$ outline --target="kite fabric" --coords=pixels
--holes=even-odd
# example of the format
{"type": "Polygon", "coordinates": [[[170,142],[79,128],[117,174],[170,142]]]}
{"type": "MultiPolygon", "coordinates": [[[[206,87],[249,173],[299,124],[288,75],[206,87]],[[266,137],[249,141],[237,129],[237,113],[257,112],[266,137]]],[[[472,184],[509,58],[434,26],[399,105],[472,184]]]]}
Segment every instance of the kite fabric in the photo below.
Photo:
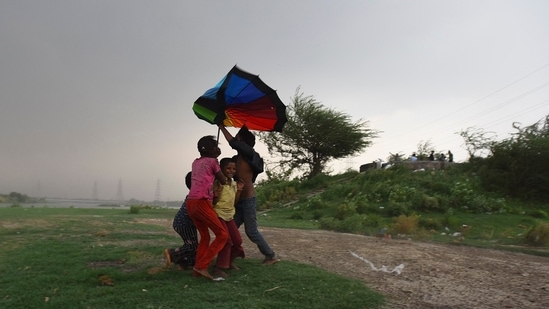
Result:
{"type": "Polygon", "coordinates": [[[237,127],[239,128],[245,125],[249,130],[264,131],[273,131],[282,132],[283,125],[287,122],[286,111],[286,107],[279,98],[275,90],[267,85],[256,75],[246,72],[235,66],[229,72],[215,87],[208,90],[194,102],[193,110],[197,117],[212,124],[219,124],[223,123],[226,126],[237,127]]]}

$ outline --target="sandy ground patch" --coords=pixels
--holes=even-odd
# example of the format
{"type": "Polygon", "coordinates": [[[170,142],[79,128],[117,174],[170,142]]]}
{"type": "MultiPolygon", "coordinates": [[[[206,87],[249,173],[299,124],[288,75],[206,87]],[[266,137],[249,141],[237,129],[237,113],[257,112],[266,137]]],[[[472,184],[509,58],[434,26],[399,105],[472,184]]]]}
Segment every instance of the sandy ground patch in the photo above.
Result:
{"type": "MultiPolygon", "coordinates": [[[[260,227],[260,230],[281,259],[310,264],[344,276],[361,280],[367,285],[385,295],[388,300],[387,308],[465,309],[502,308],[549,308],[549,258],[510,252],[461,246],[444,245],[404,240],[384,240],[374,237],[317,230],[303,230],[260,227]],[[391,271],[402,264],[401,274],[374,270],[386,266],[387,271],[391,271]]],[[[247,258],[263,258],[253,243],[248,240],[241,227],[247,258]]],[[[171,220],[143,222],[143,223],[164,225],[171,233],[171,220]]]]}

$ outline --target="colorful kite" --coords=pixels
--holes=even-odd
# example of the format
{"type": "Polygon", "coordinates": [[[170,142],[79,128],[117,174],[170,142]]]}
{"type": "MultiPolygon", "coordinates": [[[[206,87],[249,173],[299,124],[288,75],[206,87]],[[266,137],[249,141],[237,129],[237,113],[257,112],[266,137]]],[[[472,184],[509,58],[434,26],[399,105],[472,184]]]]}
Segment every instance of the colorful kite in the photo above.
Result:
{"type": "Polygon", "coordinates": [[[287,122],[286,113],[286,107],[279,98],[275,90],[266,85],[258,76],[244,71],[235,66],[230,71],[215,87],[208,90],[196,100],[193,106],[193,111],[198,117],[212,124],[218,124],[222,123],[226,126],[241,127],[245,125],[248,129],[260,131],[273,131],[282,132],[283,125],[287,122]]]}

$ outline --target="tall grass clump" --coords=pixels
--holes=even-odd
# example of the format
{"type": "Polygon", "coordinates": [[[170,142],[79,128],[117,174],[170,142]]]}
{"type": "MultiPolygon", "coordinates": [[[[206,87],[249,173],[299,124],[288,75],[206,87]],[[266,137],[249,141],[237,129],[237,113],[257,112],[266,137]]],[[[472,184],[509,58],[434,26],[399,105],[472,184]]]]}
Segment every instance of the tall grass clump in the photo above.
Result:
{"type": "Polygon", "coordinates": [[[418,230],[419,224],[419,216],[418,216],[414,214],[409,216],[403,215],[398,216],[394,221],[393,228],[394,232],[398,234],[411,234],[416,231],[418,230]]]}
{"type": "Polygon", "coordinates": [[[139,214],[141,207],[137,205],[131,205],[129,211],[130,214],[139,214]]]}
{"type": "Polygon", "coordinates": [[[528,231],[525,235],[525,243],[535,246],[545,246],[549,245],[549,223],[545,222],[546,223],[540,223],[536,224],[528,230],[528,231]]]}

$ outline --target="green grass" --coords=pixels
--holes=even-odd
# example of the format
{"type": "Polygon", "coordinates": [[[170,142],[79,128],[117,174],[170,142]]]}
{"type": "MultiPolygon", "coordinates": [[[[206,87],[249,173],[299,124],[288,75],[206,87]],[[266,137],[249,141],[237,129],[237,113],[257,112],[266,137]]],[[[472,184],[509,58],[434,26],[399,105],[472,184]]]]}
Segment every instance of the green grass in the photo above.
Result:
{"type": "MultiPolygon", "coordinates": [[[[456,213],[451,215],[435,213],[421,213],[421,217],[437,223],[438,229],[427,229],[423,228],[410,235],[398,235],[389,230],[393,238],[402,238],[420,241],[460,245],[467,245],[477,247],[511,251],[549,257],[549,247],[533,247],[524,243],[524,237],[526,233],[536,222],[543,221],[526,215],[504,213],[500,214],[484,214],[456,213]],[[460,233],[460,236],[451,236],[455,233],[460,233]]],[[[291,219],[295,211],[290,208],[276,208],[257,215],[260,226],[306,229],[320,229],[320,225],[316,220],[308,219],[291,219]]],[[[394,218],[380,217],[379,227],[370,229],[371,233],[368,235],[373,235],[383,226],[391,227],[394,223],[394,218]]]]}
{"type": "MultiPolygon", "coordinates": [[[[140,210],[138,214],[130,214],[127,210],[32,208],[10,208],[0,208],[0,308],[214,308],[379,308],[384,302],[383,296],[373,291],[359,281],[342,277],[309,265],[284,261],[269,267],[262,266],[259,260],[249,259],[239,260],[240,272],[233,272],[224,282],[211,282],[201,278],[193,278],[190,272],[164,268],[162,249],[173,245],[175,236],[169,225],[152,224],[150,220],[172,220],[175,210],[140,210]]],[[[276,223],[284,220],[273,215],[260,216],[261,224],[269,222],[276,223]]]]}
{"type": "Polygon", "coordinates": [[[258,202],[261,212],[258,216],[260,225],[278,227],[309,229],[323,229],[374,236],[383,228],[394,238],[401,238],[423,241],[514,251],[544,256],[549,256],[549,244],[544,240],[549,238],[547,229],[540,229],[533,238],[543,240],[534,245],[524,237],[533,228],[539,224],[549,223],[547,202],[506,198],[500,194],[483,190],[477,176],[465,167],[456,166],[452,169],[415,173],[408,169],[396,168],[389,170],[379,170],[363,173],[349,172],[335,176],[320,175],[311,179],[266,182],[259,185],[257,190],[258,202]],[[419,216],[418,225],[409,233],[401,233],[395,221],[400,216],[419,216]],[[461,235],[452,236],[455,232],[461,235]]]}

